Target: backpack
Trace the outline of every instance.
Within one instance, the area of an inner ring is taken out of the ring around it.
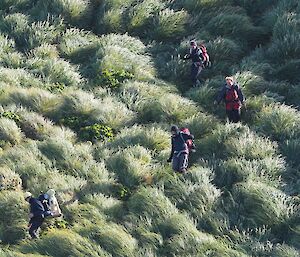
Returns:
[[[195,152],[195,148],[196,148],[194,143],[192,139],[188,139],[185,143],[186,143],[188,148],[189,152]],[[186,134],[189,135],[191,134],[188,128],[184,127],[183,126],[180,130],[181,132]]]
[[[55,190],[53,189],[49,189],[47,192],[48,197],[49,195],[49,201],[48,199],[49,204],[50,212],[51,210],[52,217],[58,217],[62,216],[62,214],[61,210],[59,206],[59,204],[55,195]]]
[[[199,47],[201,49],[204,60],[203,59],[203,64],[205,68],[210,68],[211,66],[210,58],[207,52],[207,49],[205,45],[204,44],[200,44]]]
[[[235,88],[235,86],[231,86],[233,87],[226,91],[226,93],[225,98],[226,102],[233,102],[238,100],[239,98],[237,91]]]

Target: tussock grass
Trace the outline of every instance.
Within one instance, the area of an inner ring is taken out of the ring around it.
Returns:
[[[236,183],[241,182],[245,182],[249,180],[258,180],[263,181],[268,184],[275,186],[279,186],[280,181],[279,177],[285,172],[285,166],[286,164],[282,157],[277,156],[272,157],[268,157],[261,159],[248,160],[244,158],[238,157],[234,157],[224,161],[219,165],[221,166],[217,168],[215,181],[218,185],[223,186],[231,186]]]
[[[107,143],[108,147],[112,148],[117,149],[118,147],[125,148],[129,146],[140,145],[151,150],[160,151],[164,150],[168,148],[170,142],[168,134],[160,128],[149,127],[143,126],[134,125],[133,127],[127,128],[122,129],[112,142]]]
[[[294,138],[300,135],[300,115],[298,110],[290,106],[286,105],[275,104],[271,104],[262,109],[260,113],[258,113],[256,123],[254,124],[258,125],[258,129],[264,133],[271,136],[275,139],[280,141],[286,139]]]
[[[127,26],[128,31],[129,31],[135,34],[145,37],[150,30],[151,32],[151,27],[153,24],[153,19],[164,7],[164,3],[158,0],[145,0],[138,3],[132,7],[129,11],[129,16]]]
[[[3,166],[4,167],[0,167],[0,191],[3,190],[20,190],[22,185],[22,180],[21,182],[20,176],[10,169],[10,168]]]
[[[59,45],[59,49],[62,54],[66,57],[71,59],[73,61],[78,62],[85,61],[86,55],[82,56],[81,57],[82,53],[85,54],[95,49],[98,41],[99,40],[97,36],[87,31],[76,29],[78,28],[69,28],[62,34]]]
[[[25,237],[25,230],[27,225],[26,218],[26,213],[27,206],[23,197],[23,193],[20,191],[0,191],[0,199],[1,203],[0,208],[1,213],[5,213],[5,215],[1,215],[0,220],[0,238],[2,242],[7,243],[15,243]]]
[[[19,248],[21,252],[25,254],[35,252],[42,254],[46,254],[52,256],[63,257],[68,255],[79,256],[86,255],[98,257],[112,256],[106,252],[98,246],[94,244],[89,240],[69,230],[61,230],[55,229],[48,232],[42,239],[28,242],[21,244]]]
[[[186,33],[186,26],[188,19],[188,14],[185,10],[175,11],[172,9],[167,8],[161,11],[160,11],[158,15],[154,17],[154,24],[153,37],[157,39],[164,40],[175,40],[185,35]]]
[[[17,126],[16,122],[10,119],[6,118],[0,118],[0,140],[2,140],[8,142],[12,144],[19,144],[23,137],[23,135],[20,128]]]
[[[38,78],[26,70],[22,68],[18,68],[16,69],[0,67],[0,81],[4,82],[12,86],[33,87],[38,87],[43,88],[43,84],[41,79]]]
[[[134,147],[129,147],[121,150],[106,161],[108,168],[112,170],[117,176],[119,181],[128,188],[133,188],[137,186],[143,182],[147,176],[150,176],[153,171],[151,170],[156,168],[151,165],[151,153],[144,148],[140,146],[136,146]]]
[[[146,187],[142,187],[129,199],[128,204],[129,211],[137,215],[142,216],[147,216],[151,218],[155,221],[162,221],[171,216],[179,212],[178,210],[164,194],[162,191],[156,188]]]
[[[131,257],[135,256],[136,246],[137,248],[137,243],[135,239],[125,230],[125,228],[120,225],[113,223],[106,223],[99,227],[95,226],[84,231],[84,229],[82,233],[88,235],[86,236],[98,243],[101,247],[114,256],[119,257]]]
[[[44,0],[39,0],[32,9],[30,13],[35,18],[39,20],[46,20],[49,15],[56,16],[60,16],[67,22],[73,25],[76,25],[82,27],[90,25],[92,11],[91,9],[92,7],[90,1],[82,0],[77,0],[73,1],[67,0],[56,0],[52,1],[48,0],[42,1]]]
[[[276,155],[277,148],[277,144],[273,142],[266,138],[259,136],[255,133],[250,130],[249,127],[238,124],[234,124],[226,123],[225,126],[219,126],[209,135],[199,142],[200,143],[199,147],[204,154],[214,154],[221,157],[239,156],[243,156],[247,159],[260,159]]]
[[[89,203],[90,204],[94,206],[101,211],[110,218],[112,217],[117,219],[121,218],[125,211],[123,210],[124,206],[123,202],[115,198],[107,196],[103,194],[99,193],[95,194],[83,195],[83,202]]]
[[[260,182],[247,181],[249,182],[237,184],[234,188],[233,192],[233,196],[240,206],[240,212],[239,210],[240,219],[243,220],[243,224],[252,227],[260,226],[264,225],[271,226],[277,225],[286,221],[290,217],[292,216],[295,211],[295,208],[292,199],[279,190]]]

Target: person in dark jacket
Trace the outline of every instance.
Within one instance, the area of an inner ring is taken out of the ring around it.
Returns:
[[[215,101],[215,104],[219,104],[222,100],[224,100],[226,109],[226,113],[229,120],[229,122],[233,122],[236,123],[240,121],[241,119],[241,106],[245,103],[245,99],[241,90],[240,86],[235,82],[233,77],[225,77],[226,83],[221,90],[218,95]]]
[[[202,70],[203,66],[203,61],[204,59],[203,54],[201,50],[197,45],[196,41],[195,40],[191,40],[190,43],[190,52],[183,57],[183,59],[190,59],[192,60],[191,71],[191,79],[194,87],[198,86],[200,83],[199,79],[198,78]]]
[[[38,229],[40,228],[44,221],[44,213],[45,211],[42,203],[37,199],[32,197],[32,195],[30,192],[26,192],[24,197],[27,202],[29,202],[30,206],[30,212],[29,217],[30,219],[28,227],[29,227],[29,233],[32,238],[33,239],[38,238]]]
[[[169,159],[166,161],[171,162],[172,160],[172,169],[175,171],[179,172],[184,173],[187,171],[188,163],[188,159],[189,151],[187,143],[187,140],[192,139],[193,141],[194,137],[192,134],[189,135],[185,133],[181,132],[177,126],[173,125],[171,128],[171,134],[172,132],[171,141],[171,153]]]

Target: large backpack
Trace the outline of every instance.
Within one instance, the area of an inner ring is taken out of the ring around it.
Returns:
[[[208,54],[206,46],[204,44],[200,44],[199,47],[201,49],[204,60],[203,58],[203,64],[205,68],[210,68],[211,64],[209,55]]]
[[[192,152],[190,151],[194,152],[195,150],[195,145],[192,139],[188,139],[186,142],[189,152]],[[186,134],[189,135],[191,134],[188,128],[184,127],[183,126],[180,130],[181,132]]]

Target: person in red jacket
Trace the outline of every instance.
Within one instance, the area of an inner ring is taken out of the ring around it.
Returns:
[[[215,101],[215,104],[219,104],[222,100],[224,100],[226,108],[226,113],[230,123],[231,122],[238,123],[241,119],[241,106],[245,103],[245,99],[241,90],[240,86],[235,82],[233,77],[225,77],[226,83],[221,90],[218,95]]]

